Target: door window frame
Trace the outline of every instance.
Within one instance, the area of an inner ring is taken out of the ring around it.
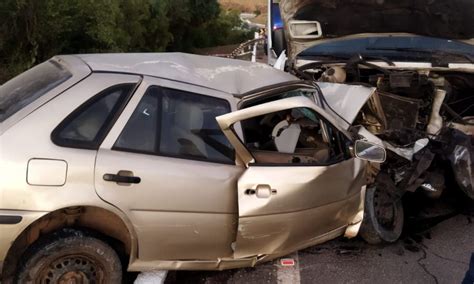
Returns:
[[[148,76],[144,76],[143,81],[134,93],[126,107],[100,146],[100,149],[145,155],[158,157],[171,158],[216,164],[231,165],[242,165],[234,149],[233,159],[232,162],[213,161],[206,159],[194,158],[171,155],[167,155],[155,153],[151,153],[147,151],[134,151],[127,149],[119,149],[113,146],[117,140],[136,109],[150,87],[154,87],[170,89],[194,94],[195,95],[204,96],[225,101],[229,107],[229,113],[235,111],[237,103],[239,100],[226,93],[220,91],[199,86],[191,85],[186,83]],[[238,126],[236,130],[241,132],[241,130]]]
[[[252,152],[246,145],[243,140],[239,137],[241,142],[250,154],[254,159],[254,163],[249,163],[249,167],[253,166],[262,167],[293,167],[291,166],[300,167],[324,167],[333,165],[347,160],[352,158],[349,154],[349,149],[346,147],[345,149],[341,149],[343,155],[339,159],[324,163],[265,163],[257,162]],[[321,129],[326,132],[328,127],[332,128],[337,131],[336,138],[340,147],[344,147],[349,142],[353,145],[353,141],[343,133],[336,127],[328,121],[319,115],[316,111],[315,114],[322,124]],[[323,135],[328,135],[329,140],[330,139],[329,135],[326,133],[323,133]],[[235,123],[241,124],[241,120]],[[279,153],[276,150],[275,153]],[[251,117],[251,119],[256,117]],[[233,126],[230,127],[233,129]]]
[[[162,141],[162,137],[161,132],[162,126],[160,118],[162,118],[163,113],[161,109],[163,105],[163,101],[164,93],[161,92],[164,90],[177,91],[186,93],[186,96],[195,97],[204,97],[212,99],[216,101],[223,102],[226,106],[228,111],[227,113],[231,112],[231,107],[229,101],[224,99],[202,94],[186,91],[181,90],[174,88],[165,87],[157,85],[149,85],[142,97],[142,100],[149,90],[155,89],[159,92],[157,100],[157,104],[158,108],[157,110],[158,114],[157,117],[158,121],[156,129],[157,135],[154,147],[154,151],[150,151],[138,150],[124,147],[116,146],[117,140],[114,144],[111,149],[115,151],[128,152],[142,154],[165,157],[175,158],[188,160],[201,161],[220,164],[235,164],[235,151],[233,151],[232,156],[227,158],[231,160],[227,162],[214,159],[209,159],[183,154],[170,154],[164,153],[160,150],[160,146]],[[127,123],[122,130],[121,135],[127,125]],[[131,119],[134,114],[129,118]]]
[[[237,152],[237,156],[242,155],[241,159],[247,167],[254,166],[279,167],[319,167],[330,166],[353,158],[349,153],[349,149],[347,148],[342,158],[336,161],[332,161],[328,163],[315,164],[311,163],[306,164],[296,163],[277,164],[267,163],[257,163],[254,156],[251,151],[247,148],[243,139],[244,135],[238,135],[235,126],[238,125],[243,133],[241,127],[241,120],[250,119],[263,114],[268,114],[276,111],[275,110],[268,110],[268,112],[251,116],[243,119],[239,119],[230,125],[227,126],[227,120],[220,126],[228,127],[224,132],[233,145],[235,143],[239,144],[234,146]],[[355,143],[347,131],[346,131],[334,121],[331,121],[330,116],[324,112],[324,110],[318,106],[315,102],[313,102],[308,98],[300,97],[308,101],[306,105],[302,105],[292,106],[278,110],[277,111],[286,110],[301,107],[311,109],[324,124],[333,128],[338,131],[339,135],[338,134],[339,143],[343,146],[346,144],[344,140],[348,140],[346,141],[351,144]],[[252,106],[247,109],[260,106],[264,106],[269,104],[276,103],[282,100],[298,99],[299,97],[290,98],[277,100],[259,105]],[[228,137],[229,134],[235,137]],[[245,108],[238,111],[246,110]],[[245,153],[238,153],[239,151]]]

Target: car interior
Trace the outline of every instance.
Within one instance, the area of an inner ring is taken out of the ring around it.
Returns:
[[[289,110],[281,111],[256,117],[242,121],[242,126],[247,147],[254,157],[257,163],[269,164],[308,164],[325,165],[344,156],[344,152],[342,150],[338,132],[317,117],[317,115],[311,109],[303,108],[296,108]]]

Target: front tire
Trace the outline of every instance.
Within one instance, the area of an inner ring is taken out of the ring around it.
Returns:
[[[286,51],[286,46],[285,37],[283,29],[280,29],[273,31],[272,44],[273,45],[272,47],[278,58],[285,49]]]
[[[391,243],[397,241],[400,237],[403,229],[404,219],[404,211],[401,199],[393,196],[393,192],[390,192],[384,188],[374,186],[367,189],[366,193],[364,219],[360,231],[360,235],[364,240],[370,244]]]
[[[23,257],[17,274],[16,283],[121,283],[122,277],[122,268],[120,260],[116,252],[106,243],[81,231],[73,229],[63,229],[40,240],[27,250]]]

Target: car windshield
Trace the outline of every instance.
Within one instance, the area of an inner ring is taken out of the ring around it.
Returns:
[[[459,41],[428,37],[420,36],[379,36],[375,37],[367,37],[361,38],[336,40],[316,45],[303,51],[299,56],[302,57],[322,57],[327,56],[350,57],[355,55],[359,55],[370,57],[381,57],[392,60],[407,61],[426,61],[431,62],[435,57],[440,57],[452,63],[469,63],[474,56],[474,46]]]
[[[53,61],[47,61],[23,73],[7,82],[0,87],[0,122],[2,122],[49,91],[58,86],[73,76],[72,74],[62,66]]]

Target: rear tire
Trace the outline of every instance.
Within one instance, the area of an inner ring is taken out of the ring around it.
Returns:
[[[402,203],[398,197],[395,201],[393,196],[383,188],[374,187],[368,188],[366,192],[364,217],[359,234],[368,244],[378,244],[386,242],[391,243],[397,241],[400,237],[403,229],[404,219],[404,211]]]
[[[40,240],[27,250],[22,259],[16,278],[16,283],[121,283],[122,277],[122,268],[120,260],[116,252],[106,243],[81,231],[73,229],[63,229]]]

